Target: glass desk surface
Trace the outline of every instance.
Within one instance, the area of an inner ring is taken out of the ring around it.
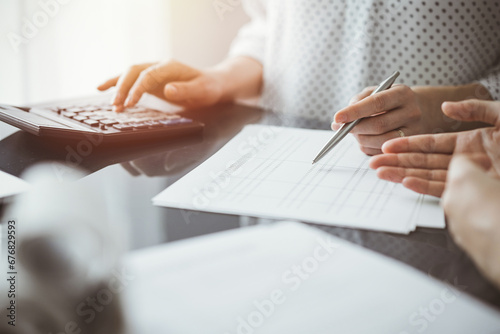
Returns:
[[[128,220],[129,242],[130,249],[137,249],[197,236],[250,225],[272,223],[272,221],[257,218],[190,211],[153,206],[150,199],[211,156],[241,130],[244,125],[254,123],[307,128],[329,129],[329,125],[241,105],[227,104],[206,109],[183,112],[187,117],[202,121],[206,125],[204,133],[199,136],[152,144],[141,144],[131,147],[107,147],[95,146],[88,155],[79,158],[69,155],[71,144],[43,140],[3,123],[0,124],[0,170],[18,176],[28,167],[43,161],[69,161],[85,170],[94,181],[116,185],[116,199],[122,204],[117,207]],[[499,308],[500,304],[500,292],[483,278],[467,255],[456,246],[447,230],[419,229],[409,235],[400,235],[328,226],[312,225],[322,230],[405,263],[425,273]],[[8,202],[3,202],[1,210],[8,206]]]

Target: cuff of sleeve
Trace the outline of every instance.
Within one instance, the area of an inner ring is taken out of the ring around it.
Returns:
[[[479,80],[477,81],[481,84],[488,90],[491,96],[494,100],[500,100],[500,64],[497,64],[488,74]]]
[[[490,77],[492,78],[487,78],[477,81],[481,84],[487,89],[494,101],[495,100],[500,100],[500,79],[495,77]]]

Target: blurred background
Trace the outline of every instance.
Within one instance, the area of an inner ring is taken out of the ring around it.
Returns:
[[[95,94],[97,85],[102,81],[118,74],[133,64],[174,58],[190,65],[203,68],[215,64],[225,57],[231,41],[240,28],[247,20],[240,0],[25,0],[0,0],[0,103],[22,105]]]

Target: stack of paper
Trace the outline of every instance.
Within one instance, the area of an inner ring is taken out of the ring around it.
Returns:
[[[348,136],[324,158],[313,165],[312,160],[320,148],[330,139],[332,131],[325,131],[277,127],[258,125],[249,125],[217,153],[193,171],[154,198],[154,204],[177,208],[271,218],[298,220],[308,222],[401,233],[409,233],[418,226],[440,228],[445,227],[444,216],[437,198],[416,194],[399,185],[378,179],[375,172],[368,167],[368,157],[360,151],[354,137]]]
[[[2,198],[18,194],[23,192],[27,190],[29,186],[26,182],[18,178],[4,172],[0,171],[0,198]]]
[[[169,333],[198,334],[203,333],[238,334],[293,334],[368,333],[372,334],[455,333],[497,333],[500,328],[500,314],[462,292],[432,279],[414,269],[370,251],[333,237],[316,229],[297,223],[280,223],[271,225],[246,228],[184,241],[130,254],[121,272],[127,285],[123,292],[125,315],[131,326],[130,333]]]

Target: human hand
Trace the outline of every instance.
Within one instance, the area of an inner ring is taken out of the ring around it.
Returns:
[[[500,181],[478,166],[466,155],[455,155],[450,163],[447,183],[442,202],[447,218],[449,229],[456,243],[467,252],[482,272],[500,288],[500,231],[499,226],[500,208],[498,204],[500,200]]]
[[[132,66],[121,75],[110,79],[98,87],[99,90],[104,91],[116,85],[116,92],[111,102],[114,106],[114,110],[121,113],[125,108],[135,106],[144,93],[150,93],[169,102],[186,107],[199,107],[211,105],[220,101],[223,95],[223,80],[217,75],[216,71],[202,71],[188,66],[176,61],[166,61],[157,63],[149,63]]]
[[[403,136],[409,136],[429,132],[430,122],[423,110],[422,98],[418,92],[405,85],[396,85],[391,88],[371,96],[370,95],[376,87],[369,87],[351,99],[349,106],[337,112],[331,125],[333,130],[337,130],[341,127],[343,123],[351,122],[357,119],[364,118],[351,132],[357,139],[363,152],[369,155],[374,155],[382,153],[381,148],[385,141]]]
[[[380,178],[394,182],[401,182],[406,187],[419,193],[428,194],[440,197],[444,190],[448,166],[454,153],[468,153],[470,158],[487,170],[492,176],[500,178],[500,102],[472,100],[458,102],[445,102],[442,107],[444,113],[451,118],[462,121],[479,121],[494,125],[493,127],[455,133],[416,136],[392,140],[384,144],[382,148],[385,154],[372,158],[369,166],[377,170],[377,174]]]

